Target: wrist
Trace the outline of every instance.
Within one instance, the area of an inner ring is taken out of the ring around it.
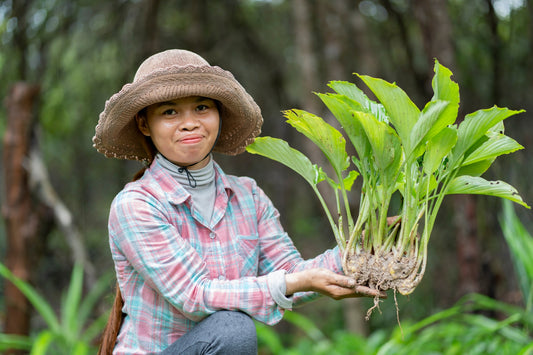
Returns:
[[[291,295],[297,292],[308,291],[307,271],[300,271],[302,272],[291,273],[285,275],[286,289],[286,295]]]

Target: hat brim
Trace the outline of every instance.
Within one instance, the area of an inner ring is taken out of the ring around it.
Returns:
[[[137,81],[126,85],[106,102],[104,110],[100,115],[93,141],[95,148],[106,156],[122,159],[141,160],[150,160],[151,156],[147,149],[146,140],[137,127],[134,117],[141,109],[156,103],[191,96],[200,96],[217,100],[220,104],[221,132],[213,151],[231,155],[242,153],[247,145],[251,143],[260,133],[263,120],[260,109],[253,99],[238,82],[231,73],[215,66],[175,66],[156,71]]]

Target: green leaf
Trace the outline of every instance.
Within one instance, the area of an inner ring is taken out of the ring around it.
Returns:
[[[362,90],[361,90],[353,83],[346,81],[330,81],[327,85],[339,94],[347,97],[358,103],[364,107],[369,100]]]
[[[38,294],[38,292],[28,283],[15,276],[4,264],[0,263],[0,275],[2,276],[14,284],[24,295],[31,303],[33,306],[39,313],[47,324],[50,329],[54,332],[58,332],[60,328],[59,322],[52,308],[44,298]]]
[[[352,112],[354,110],[358,111],[363,110],[359,104],[348,97],[334,94],[317,94],[319,97],[329,109],[340,124],[350,140],[360,158],[363,159],[371,154],[371,148],[361,123],[356,119],[354,119]]]
[[[533,301],[533,257],[533,237],[525,228],[515,213],[513,205],[509,201],[504,201],[503,206],[503,214],[500,220],[504,236],[512,254],[512,259],[518,278],[523,296],[527,306],[532,307],[528,303]]]
[[[257,154],[279,162],[285,165],[293,170],[303,177],[308,183],[314,186],[325,179],[325,175],[321,169],[311,163],[309,159],[304,154],[297,150],[290,147],[286,141],[277,138],[269,137],[257,137],[253,143],[247,146],[246,150],[252,154]]]
[[[288,123],[316,144],[325,155],[336,172],[337,176],[341,176],[342,172],[348,168],[349,164],[349,158],[345,146],[345,140],[341,133],[333,127],[327,123],[320,117],[306,111],[300,110],[291,110],[283,112],[286,118]]]
[[[350,191],[356,179],[359,175],[359,174],[357,171],[353,170],[351,170],[347,176],[343,179],[343,182],[345,190]]]
[[[438,134],[429,141],[426,150],[424,157],[423,165],[423,169],[426,174],[431,174],[437,170],[441,164],[445,156],[449,154],[457,141],[457,130],[452,127],[446,127]]]
[[[455,116],[453,121],[443,115],[443,114],[449,105],[449,101],[430,101],[425,107],[421,113],[411,132],[409,141],[410,145],[408,146],[404,146],[406,156],[408,156],[420,145],[424,146],[426,142],[442,131],[446,127],[454,122]],[[412,158],[415,158],[423,153],[423,149],[417,154]]]
[[[32,346],[32,339],[27,336],[11,334],[0,334],[0,351],[5,351],[3,350],[11,349],[30,350]]]
[[[466,165],[461,166],[456,176],[468,175],[471,176],[480,176],[488,170],[494,161],[494,159],[486,159],[488,160],[483,160],[478,162]]]
[[[495,106],[489,109],[479,110],[466,116],[464,120],[458,127],[458,140],[457,144],[454,148],[453,152],[454,164],[467,152],[467,150],[495,126],[505,119],[513,115],[523,112],[523,110],[518,111],[510,110],[506,108],[500,108]]]
[[[530,208],[522,199],[515,188],[507,183],[502,181],[488,181],[480,177],[466,176],[460,176],[451,181],[446,192],[448,194],[479,194],[499,197],[508,199],[521,205],[527,208]]]
[[[345,81],[332,81],[327,85],[338,93],[341,97],[343,96],[350,100],[352,110],[361,111],[373,114],[379,121],[388,122],[389,120],[387,113],[383,105],[374,101],[369,99],[355,84]]]
[[[62,331],[65,337],[71,340],[76,339],[79,331],[79,326],[82,324],[77,321],[78,315],[78,311],[82,293],[83,283],[83,267],[81,263],[76,263],[73,268],[68,290],[65,298],[61,305],[62,311],[61,318],[62,316]]]
[[[38,335],[33,344],[32,349],[30,355],[46,355],[49,347],[52,343],[58,334],[48,330],[44,330]]]
[[[92,314],[94,308],[100,300],[103,295],[108,292],[110,281],[115,278],[115,273],[112,271],[106,273],[97,280],[97,281],[89,291],[87,295],[83,299],[77,313],[77,320],[79,324],[86,324]],[[96,334],[92,335],[88,333],[88,329],[86,329],[83,335],[84,339],[88,342],[92,340]],[[102,328],[101,325],[95,325],[95,327],[99,327]],[[101,324],[105,326],[105,321]],[[107,314],[106,317],[107,320]]]
[[[387,176],[395,176],[399,167],[401,152],[401,145],[394,129],[385,123],[378,121],[373,115],[361,112],[354,112],[354,116],[360,121],[365,131],[371,145],[375,164],[381,172],[385,172],[387,169]]]
[[[383,80],[363,75],[358,75],[377,97],[388,113],[390,120],[394,126],[404,146],[411,146],[410,139],[411,132],[421,112],[404,91],[395,84],[392,84]]]
[[[442,65],[436,60],[435,61],[434,70],[435,74],[432,81],[432,86],[434,93],[432,101],[441,100],[449,102],[448,106],[443,114],[443,120],[449,121],[449,124],[453,124],[457,117],[460,99],[458,84],[451,80],[452,72],[447,68]]]
[[[490,159],[494,159],[499,156],[504,154],[508,154],[524,148],[513,139],[503,134],[498,134],[491,137],[483,143],[467,156],[462,165],[466,165],[479,162],[485,160]]]

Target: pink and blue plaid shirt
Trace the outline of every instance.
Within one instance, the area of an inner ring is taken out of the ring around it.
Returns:
[[[292,272],[315,267],[325,267],[342,274],[340,253],[337,247],[305,262],[280,224],[278,212],[253,179],[226,175],[216,163],[216,197],[212,219],[208,224],[195,209],[189,193],[155,161],[141,179],[128,184],[116,197],[111,207],[109,223],[110,245],[120,288],[125,301],[123,311],[126,315],[114,350],[114,354],[143,354],[162,351],[204,318],[219,310],[238,310],[248,314],[257,320],[272,325],[282,320],[284,310],[273,299],[269,291],[268,274],[278,270]],[[292,297],[294,307],[317,297],[315,293],[308,292],[296,294]]]

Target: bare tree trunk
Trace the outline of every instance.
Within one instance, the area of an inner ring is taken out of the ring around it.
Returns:
[[[42,233],[49,230],[50,224],[50,217],[49,210],[34,200],[30,190],[28,173],[25,166],[32,141],[33,115],[33,109],[39,93],[39,86],[19,83],[13,86],[6,100],[7,112],[7,126],[4,138],[4,151],[3,164],[5,176],[5,200],[2,211],[6,223],[7,239],[6,266],[18,277],[26,281],[30,281],[37,254],[40,252],[39,247],[42,243]],[[5,287],[6,315],[5,332],[11,334],[29,334],[31,306],[27,300],[15,286],[8,282]]]

